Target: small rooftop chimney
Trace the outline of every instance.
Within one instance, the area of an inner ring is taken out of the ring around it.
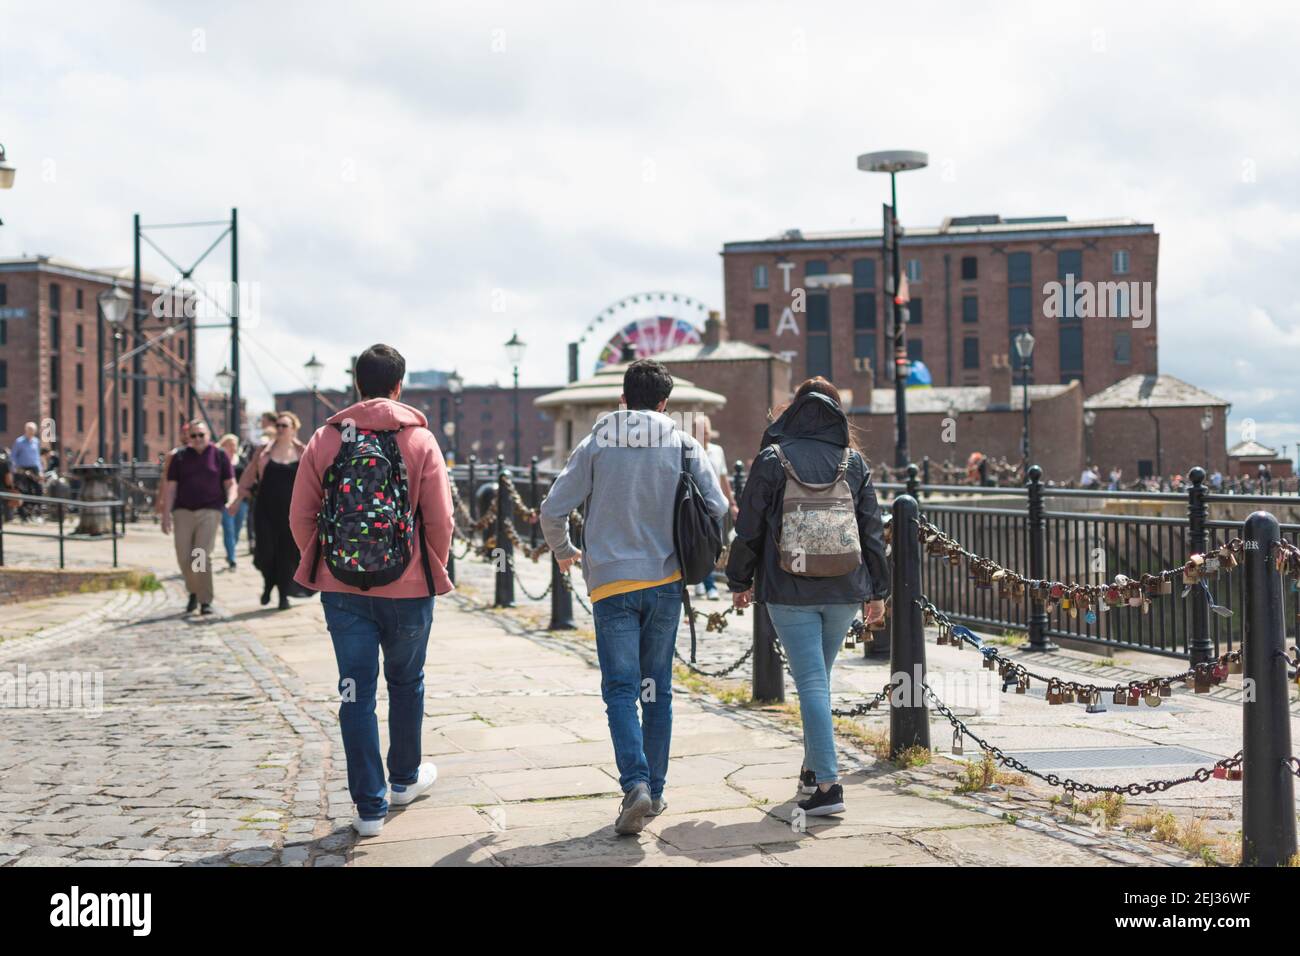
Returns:
[[[702,341],[705,346],[716,347],[721,343],[728,340],[728,332],[726,324],[718,311],[710,311],[703,330]]]

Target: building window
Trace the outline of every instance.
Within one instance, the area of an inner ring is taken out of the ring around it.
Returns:
[[[978,279],[978,271],[977,258],[973,256],[966,256],[961,258],[961,279],[964,281],[972,281]]]
[[[50,374],[51,378],[50,391],[56,394],[60,389],[60,365],[58,355],[52,355],[50,358]]]
[[[1016,286],[1008,288],[1008,302],[1009,306],[1008,325],[1013,326],[1032,326],[1032,295],[1029,286]]]
[[[906,274],[909,282],[917,282],[921,280],[921,263],[919,259],[908,259],[906,265]]]
[[[186,344],[185,339],[178,339],[178,351],[180,359],[185,360]]]
[[[978,296],[963,296],[962,301],[962,321],[965,323],[978,323]]]
[[[1027,252],[1014,252],[1007,255],[1008,270],[1008,283],[1012,285],[1031,283],[1031,255]]]
[[[814,293],[807,296],[807,344],[806,373],[807,377],[821,376],[832,379],[829,296],[824,293]]]
[[[51,283],[48,290],[49,302],[49,308],[52,313],[58,313],[61,308],[61,287],[56,283]]]
[[[828,274],[828,264],[826,260],[808,260],[805,265],[805,276],[811,276],[824,275]]]
[[[0,360],[0,388],[7,388],[7,361],[3,360]]]
[[[61,336],[61,317],[59,311],[51,311],[49,319],[50,348],[56,351],[59,349]]]
[[[165,384],[162,378],[160,377],[157,382],[158,390],[158,395],[161,397],[165,397]]]
[[[1113,272],[1116,274],[1128,274],[1130,267],[1130,261],[1129,252],[1125,250],[1117,250],[1112,254],[1113,266]]]
[[[907,305],[908,311],[908,324],[921,324],[923,315],[922,308],[922,300],[918,297],[913,297]]]
[[[75,342],[77,348],[84,348],[84,327],[82,323],[78,323],[75,328]]]
[[[3,306],[7,304],[7,291],[5,283],[0,283],[0,306]]]
[[[770,313],[770,306],[767,304],[755,304],[753,313],[754,327],[755,331],[765,331],[769,329]]]
[[[753,267],[753,288],[756,290],[764,290],[768,289],[768,266],[760,264]]]
[[[78,405],[76,408],[76,427],[78,432],[84,433],[85,429],[84,418],[84,406]]]
[[[84,391],[84,365],[78,362],[75,367],[75,387],[78,392]]]
[[[1082,280],[1082,250],[1060,250],[1058,254],[1058,280],[1064,284],[1066,277],[1072,275],[1076,284]]]
[[[0,403],[0,433],[8,433],[7,414],[7,404]]]
[[[160,436],[165,436],[166,431],[165,420],[165,412],[160,410],[158,413],[158,431]]]
[[[129,432],[129,409],[123,408],[121,411],[121,431],[125,433]]]
[[[1066,324],[1062,324],[1059,331],[1059,366],[1062,376],[1062,382],[1067,381],[1066,376],[1076,377],[1083,372],[1083,348],[1082,325],[1076,320]]]
[[[874,292],[859,292],[854,294],[853,300],[854,312],[854,331],[871,330],[876,329],[876,297]]]
[[[907,350],[909,362],[919,362],[923,361],[923,355],[922,342],[918,339],[909,339],[907,342]]]
[[[854,339],[854,353],[857,367],[860,371],[870,367],[874,374],[876,370],[876,337],[874,332],[855,332]]]
[[[854,259],[852,263],[853,287],[863,289],[874,289],[876,282],[876,260],[869,258]]]
[[[979,351],[979,339],[976,337],[965,337],[963,340],[963,369],[978,369],[980,356]]]
[[[1129,364],[1131,361],[1131,333],[1127,331],[1115,332],[1114,347],[1114,361],[1118,364]]]
[[[0,318],[0,345],[4,345],[7,344],[7,319]]]
[[[83,310],[84,306],[83,291],[80,287],[75,290],[75,307],[78,311]]]
[[[1137,461],[1138,469],[1138,477],[1143,478],[1149,478],[1154,476],[1154,470],[1152,461],[1148,459],[1141,459]]]

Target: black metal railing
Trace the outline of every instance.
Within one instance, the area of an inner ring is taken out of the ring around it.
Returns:
[[[125,534],[125,509],[123,500],[89,501],[5,492],[0,492],[0,566],[6,565],[5,537],[18,537],[52,539],[58,541],[58,568],[66,568],[66,545],[70,543],[111,542],[112,566],[118,567],[118,539]],[[108,515],[110,531],[104,533],[89,534],[68,530],[67,521],[92,511]],[[40,510],[41,522],[13,520],[9,514],[10,502],[19,505],[28,505]],[[52,526],[53,530],[36,530]]]

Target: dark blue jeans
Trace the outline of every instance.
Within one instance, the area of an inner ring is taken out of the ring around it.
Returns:
[[[346,758],[349,792],[360,816],[367,820],[384,818],[389,810],[376,713],[376,696],[379,668],[379,651],[382,646],[384,674],[388,689],[389,747],[387,757],[388,778],[395,784],[406,785],[416,782],[422,753],[421,736],[424,691],[423,670],[433,611],[434,598],[385,598],[326,591],[321,594],[326,623],[331,636],[339,670],[340,724]]]
[[[653,798],[661,795],[665,785],[671,738],[672,663],[676,637],[682,613],[682,585],[680,581],[605,598],[593,604],[598,657],[602,675],[602,691],[622,789],[626,792],[639,782],[648,783]]]

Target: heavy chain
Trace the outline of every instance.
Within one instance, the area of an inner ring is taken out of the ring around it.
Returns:
[[[1003,765],[1043,781],[1054,787],[1059,787],[1070,793],[1111,793],[1133,795],[1158,793],[1188,782],[1205,782],[1211,778],[1228,779],[1239,779],[1243,763],[1241,750],[1234,757],[1223,758],[1210,767],[1202,767],[1184,777],[1140,783],[1109,785],[1096,785],[1060,777],[1053,773],[1044,774],[1034,770],[1019,760],[1006,754],[977,735],[948,708],[924,681],[921,686],[925,695],[932,703],[935,710],[949,721],[958,733],[969,737],[984,752],[992,756]]]
[[[918,523],[920,540],[930,557],[943,557],[954,567],[965,563],[969,578],[974,579],[976,590],[993,590],[1000,600],[1021,599],[1027,596],[1044,604],[1049,612],[1058,608],[1076,617],[1081,611],[1090,623],[1110,608],[1139,608],[1146,614],[1154,598],[1173,594],[1175,578],[1184,584],[1181,596],[1187,598],[1194,590],[1208,601],[1210,612],[1230,618],[1232,611],[1215,603],[1207,579],[1220,571],[1228,571],[1238,566],[1246,544],[1239,537],[1203,554],[1193,554],[1180,566],[1142,575],[1138,580],[1119,573],[1109,584],[1090,584],[1031,579],[988,558],[972,552],[923,517]],[[1300,577],[1300,556],[1288,566]],[[1279,555],[1279,571],[1284,562]]]
[[[706,671],[693,664],[686,659],[674,648],[674,657],[684,666],[693,673],[710,678],[722,678],[729,675],[746,663],[754,651],[752,642],[740,658],[732,664],[718,671]]]

